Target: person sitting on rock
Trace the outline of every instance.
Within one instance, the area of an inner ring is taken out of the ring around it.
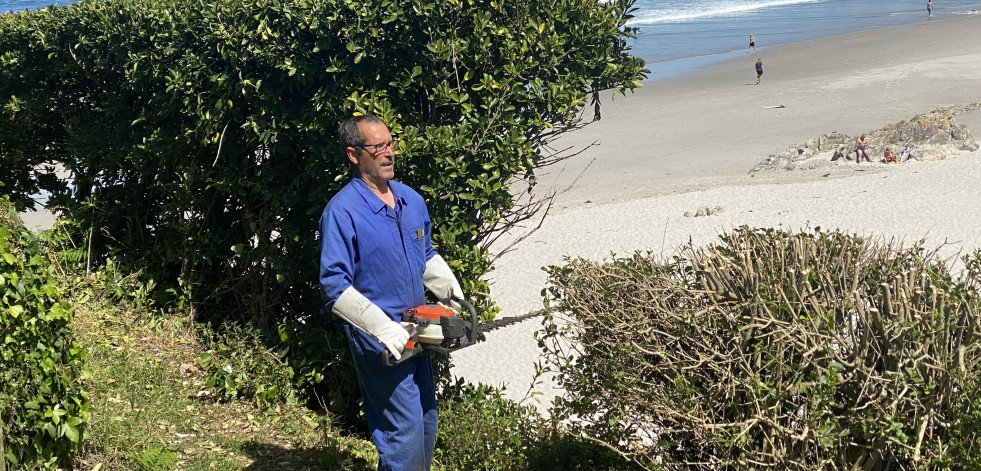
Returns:
[[[886,164],[899,163],[899,158],[894,152],[891,147],[886,147],[884,150],[884,161]]]
[[[862,158],[871,163],[870,157],[869,146],[869,140],[866,134],[863,133],[856,141],[855,148],[856,146],[856,163],[861,163]]]

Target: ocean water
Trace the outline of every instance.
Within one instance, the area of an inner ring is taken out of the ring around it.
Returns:
[[[634,16],[627,24],[632,28],[639,28],[636,39],[627,40],[633,54],[646,60],[651,73],[649,80],[659,80],[681,75],[720,61],[745,55],[750,33],[754,35],[758,53],[772,46],[833,36],[859,31],[937,20],[978,13],[981,9],[981,0],[938,0],[933,2],[933,16],[927,17],[926,0],[636,0]],[[0,12],[35,9],[56,3],[49,0],[0,0]],[[60,0],[59,5],[74,3]]]
[[[648,80],[658,80],[680,75],[720,61],[746,55],[751,33],[754,37],[758,52],[764,52],[767,47],[835,36],[854,32],[951,18],[981,12],[981,0],[934,0],[932,15],[928,17],[925,0],[637,0],[628,27],[639,28],[636,39],[629,40],[633,55],[644,58],[652,72]]]

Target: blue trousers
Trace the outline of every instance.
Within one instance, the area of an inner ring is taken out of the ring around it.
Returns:
[[[434,382],[429,353],[425,352],[398,365],[386,366],[382,364],[381,355],[383,347],[369,336],[350,326],[344,326],[352,352],[364,405],[364,411],[372,438],[379,455],[378,471],[430,471],[437,427],[437,413]]]

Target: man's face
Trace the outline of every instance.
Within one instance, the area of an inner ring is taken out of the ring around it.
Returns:
[[[348,147],[346,151],[349,159],[356,167],[362,179],[377,186],[381,185],[394,178],[394,150],[391,144],[393,139],[386,125],[379,123],[361,123],[357,126],[361,134],[365,139],[364,143],[365,147]]]

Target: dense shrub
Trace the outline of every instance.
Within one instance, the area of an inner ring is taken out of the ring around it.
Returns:
[[[485,246],[495,232],[526,217],[535,206],[517,197],[530,191],[536,168],[560,157],[541,151],[555,137],[580,125],[587,105],[599,112],[600,92],[620,93],[640,85],[644,62],[627,54],[625,25],[633,0],[592,0],[435,2],[424,0],[370,2],[295,0],[103,0],[0,16],[0,156],[19,199],[41,187],[53,193],[50,202],[76,221],[79,246],[92,247],[94,267],[111,257],[122,267],[140,273],[156,290],[155,302],[187,311],[192,320],[252,322],[266,329],[281,324],[292,330],[280,333],[298,378],[314,379],[326,391],[348,390],[349,375],[325,362],[348,362],[338,323],[324,312],[316,285],[316,221],[327,200],[347,181],[347,165],[335,143],[336,123],[358,112],[382,116],[402,144],[397,178],[418,189],[427,200],[434,223],[433,241],[459,276],[466,294],[490,317],[495,312],[482,276],[490,267]],[[50,179],[56,163],[72,176],[72,185]]]
[[[84,351],[75,341],[71,328],[71,306],[63,301],[60,289],[49,272],[51,266],[36,239],[20,222],[15,209],[4,196],[0,201],[0,341],[0,442],[5,450],[0,460],[5,460],[16,469],[53,468],[67,464],[88,437],[89,399],[82,387]]]
[[[503,397],[498,389],[484,385],[474,386],[459,382],[446,388],[441,395],[435,459],[441,469],[450,470],[476,469],[489,470],[519,470],[528,469],[527,454],[536,436],[539,417],[534,413],[534,409],[522,406]]]
[[[981,252],[965,258],[964,276],[954,278],[945,261],[917,246],[907,248],[834,232],[791,233],[779,230],[741,228],[721,237],[722,244],[687,251],[666,264],[642,253],[601,263],[580,259],[549,268],[548,304],[570,317],[550,316],[543,335],[546,359],[570,394],[555,405],[559,419],[573,419],[573,427],[650,469],[979,469],[981,397],[981,311],[977,295]]]
[[[636,466],[604,446],[571,435],[556,423],[541,416],[534,407],[520,404],[503,397],[500,390],[486,385],[468,385],[459,380],[454,384],[448,385],[441,393],[435,459],[438,469],[448,470],[523,471],[634,470]]]
[[[75,184],[45,185],[87,236],[92,227],[96,255],[138,263],[180,298],[223,318],[273,321],[320,304],[312,290],[315,221],[327,200],[346,180],[347,168],[333,136],[338,121],[357,112],[372,112],[383,117],[403,143],[398,176],[427,196],[436,224],[434,240],[461,273],[468,294],[483,300],[487,287],[476,279],[488,268],[480,242],[508,214],[513,202],[509,184],[516,178],[531,175],[543,157],[539,146],[561,131],[576,125],[590,96],[599,110],[599,91],[632,89],[643,75],[643,62],[626,54],[623,28],[630,2],[499,2],[383,2],[375,4],[309,1],[200,2],[195,0],[106,0],[4,16],[0,21],[0,95],[5,98],[0,146],[4,162],[19,168],[51,163],[63,164]]]

